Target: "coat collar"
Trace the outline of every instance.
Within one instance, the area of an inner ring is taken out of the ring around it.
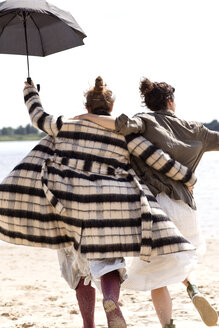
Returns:
[[[173,111],[169,110],[161,110],[154,112],[157,114],[165,115],[169,116],[176,117],[175,113]]]

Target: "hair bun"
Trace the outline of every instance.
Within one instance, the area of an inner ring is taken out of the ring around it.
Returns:
[[[149,80],[150,79],[144,78],[143,78],[140,85],[140,91],[142,96],[143,96],[152,91],[154,87],[154,83]]]
[[[100,94],[103,90],[104,88],[104,85],[102,77],[98,76],[95,81],[95,85],[94,90],[96,92],[100,92]]]

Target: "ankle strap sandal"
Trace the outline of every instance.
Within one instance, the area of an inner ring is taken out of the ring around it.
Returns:
[[[166,328],[176,328],[175,324],[173,324],[173,319],[171,319],[170,322],[170,324],[166,324],[165,327]]]
[[[207,299],[201,293],[196,285],[192,285],[189,281],[188,283],[187,292],[193,303],[195,307],[199,313],[203,322],[208,326],[216,326],[217,324],[218,319],[218,315],[217,311],[213,308]]]
[[[187,292],[190,298],[193,299],[194,296],[198,294],[200,294],[200,292],[197,286],[196,285],[192,285],[189,281],[188,283]]]

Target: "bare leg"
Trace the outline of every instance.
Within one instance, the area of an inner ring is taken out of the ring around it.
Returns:
[[[106,274],[101,277],[101,285],[103,296],[103,304],[107,319],[108,323],[108,328],[126,328],[127,326],[124,319],[118,303],[120,291],[120,278],[119,274],[117,270],[116,270]]]
[[[190,281],[188,277],[182,282],[187,288],[189,285],[189,283]]]
[[[159,319],[162,326],[164,328],[166,324],[170,324],[172,316],[172,301],[168,290],[167,287],[163,287],[161,288],[155,289],[151,291],[151,295],[154,306]]]
[[[84,280],[82,277],[76,289],[76,295],[78,302],[81,314],[83,321],[83,328],[95,328],[94,318],[95,304],[95,290],[90,284],[85,286],[84,284]]]

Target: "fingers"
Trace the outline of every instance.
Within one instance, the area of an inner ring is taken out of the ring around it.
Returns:
[[[69,118],[71,120],[79,120],[79,116],[77,116]]]
[[[78,115],[72,118],[72,120],[82,120],[86,114],[80,114],[82,115]]]
[[[194,186],[189,186],[191,187],[187,187],[190,193],[193,194]]]
[[[30,87],[31,86],[35,87],[35,86],[32,80],[31,79],[31,84],[30,84],[26,81],[24,82],[25,86],[26,87]]]

